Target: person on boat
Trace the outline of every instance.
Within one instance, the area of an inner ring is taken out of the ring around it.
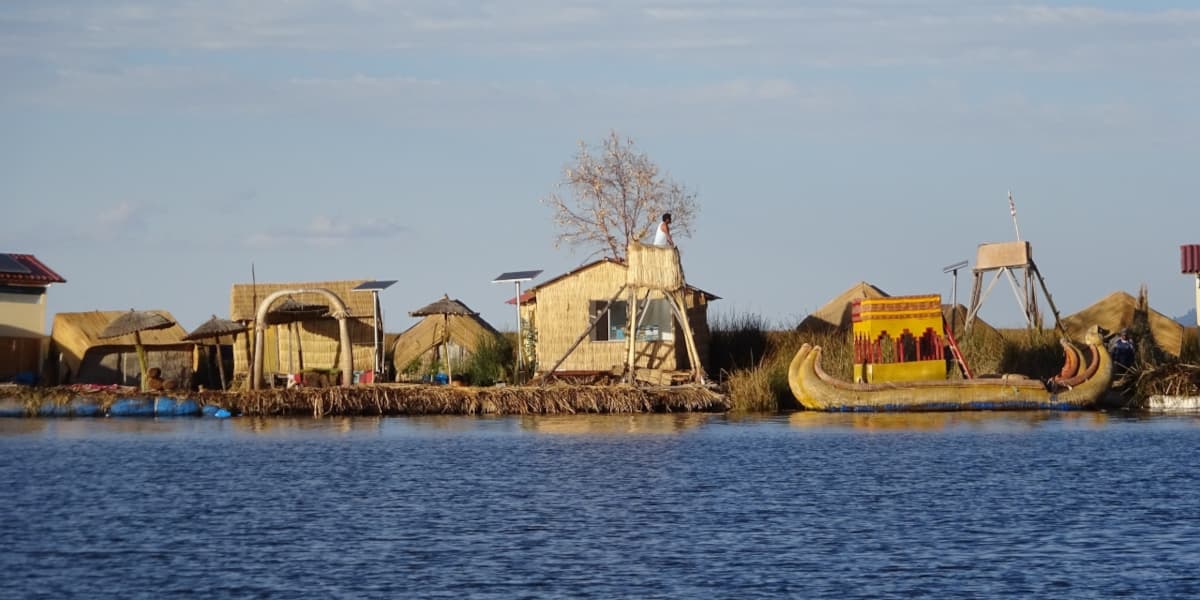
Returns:
[[[663,213],[661,222],[658,227],[654,238],[653,245],[660,247],[675,247],[670,231],[670,225],[672,218],[671,213]]]
[[[1134,360],[1135,350],[1133,342],[1130,340],[1128,328],[1122,328],[1115,339],[1110,344],[1110,352],[1114,365],[1121,370],[1129,370],[1132,366]]]

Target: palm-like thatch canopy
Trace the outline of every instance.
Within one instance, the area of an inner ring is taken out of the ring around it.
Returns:
[[[217,317],[214,314],[211,319],[202,324],[185,336],[183,339],[193,341],[211,338],[217,338],[228,335],[234,335],[246,331],[247,325],[234,321]]]
[[[473,316],[478,314],[456,299],[451,299],[445,294],[442,298],[419,309],[409,312],[410,316],[416,317],[434,315],[460,315]]]
[[[211,338],[214,340],[214,345],[218,345],[220,336],[233,335],[244,332],[247,328],[245,324],[221,318],[214,315],[209,319],[183,338],[194,341]],[[226,388],[226,378],[222,360],[218,350],[216,359],[222,391]]]
[[[419,309],[410,312],[410,316],[418,317],[423,316],[442,315],[443,319],[442,346],[446,359],[447,374],[452,381],[453,375],[451,361],[449,355],[449,345],[450,341],[448,320],[451,315],[474,316],[478,314],[456,299],[451,299],[445,293],[442,298]]]
[[[146,330],[163,329],[173,326],[174,322],[155,312],[147,311],[138,311],[132,309],[115,318],[98,334],[99,338],[105,339],[118,337]]]
[[[130,334],[134,334],[135,348],[138,358],[141,376],[140,381],[140,386],[143,391],[147,390],[148,365],[145,351],[139,333],[143,331],[169,328],[175,325],[173,321],[155,312],[130,309],[128,313],[123,313],[112,320],[98,336],[104,339],[119,337]]]

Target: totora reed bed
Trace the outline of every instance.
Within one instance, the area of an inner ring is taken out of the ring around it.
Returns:
[[[87,393],[64,388],[24,388],[4,390],[0,395],[4,414],[15,416],[105,416],[119,403],[141,399],[153,406],[156,399],[167,398],[193,402],[199,407],[221,407],[235,415],[258,416],[310,415],[314,416],[455,414],[464,415],[553,415],[587,413],[722,412],[730,408],[727,398],[707,388],[698,386],[678,386],[666,388],[637,388],[630,386],[522,386],[475,388],[469,387],[390,384],[373,386],[278,389],[232,392],[200,392],[184,395],[158,396],[135,393],[95,392]]]

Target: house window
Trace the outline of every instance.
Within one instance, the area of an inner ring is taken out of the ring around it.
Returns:
[[[637,336],[638,342],[674,341],[673,315],[666,299],[658,298],[643,302],[639,301]],[[627,300],[619,300],[611,303],[611,309],[605,312],[606,301],[591,301],[589,304],[591,317],[599,319],[591,335],[591,341],[625,341],[629,326],[629,308]]]
[[[638,320],[637,335],[637,341],[652,342],[663,341],[670,342],[674,340],[673,315],[667,300],[662,298],[656,298],[644,303],[639,302],[637,320]]]
[[[609,310],[605,311],[608,303],[601,301],[593,301],[589,303],[592,319],[599,319],[591,334],[591,341],[607,341],[624,340],[626,329],[628,325],[628,305],[626,300],[619,300],[611,303]]]

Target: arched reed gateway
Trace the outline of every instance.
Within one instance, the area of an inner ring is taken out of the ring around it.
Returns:
[[[929,295],[880,298],[865,298],[854,301],[852,307],[854,366],[854,380],[861,382],[883,382],[946,379],[947,369],[944,351],[944,325],[940,295]]]

